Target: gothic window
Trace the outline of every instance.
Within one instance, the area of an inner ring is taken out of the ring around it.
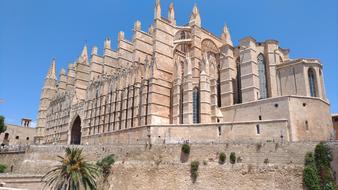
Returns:
[[[221,89],[220,74],[220,64],[218,64],[217,73],[218,77],[217,78],[217,103],[218,107],[221,107]]]
[[[235,103],[238,104],[238,103],[242,103],[242,99],[241,84],[241,71],[240,60],[241,59],[237,58],[236,63],[236,80],[235,93],[236,99]]]
[[[179,105],[179,119],[180,119],[179,123],[182,124],[183,124],[183,84],[181,84],[180,89],[180,98],[179,102],[180,100]]]
[[[193,93],[193,123],[200,123],[200,95],[199,90],[196,86],[196,88],[194,88]]]
[[[313,68],[309,68],[308,73],[309,84],[310,92],[310,96],[313,97],[317,97],[317,93],[316,80],[315,72]]]
[[[183,97],[184,99],[183,92],[183,85],[181,82],[180,89],[180,99],[179,106],[179,110],[180,118],[179,116],[180,122],[178,123],[183,124]],[[184,63],[185,62],[181,61],[181,77],[183,80]]]
[[[180,39],[186,39],[185,31],[182,31],[180,34]]]
[[[259,83],[260,95],[260,99],[268,98],[267,97],[267,82],[266,69],[266,65],[263,54],[259,54],[257,58],[258,66]]]

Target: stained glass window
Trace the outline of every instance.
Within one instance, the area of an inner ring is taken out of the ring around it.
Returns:
[[[259,81],[260,97],[258,98],[262,99],[267,98],[267,87],[266,66],[263,54],[259,54],[257,58],[258,66]]]
[[[311,67],[308,71],[309,84],[310,92],[310,96],[315,97],[317,96],[316,85],[316,81],[315,72]]]
[[[236,76],[236,91],[235,93],[237,97],[236,98],[236,102],[234,103],[242,103],[242,99],[241,84],[241,70],[240,61],[239,57],[236,61],[236,71],[237,69]]]
[[[199,90],[198,88],[194,88],[193,93],[193,123],[200,123],[200,97]]]

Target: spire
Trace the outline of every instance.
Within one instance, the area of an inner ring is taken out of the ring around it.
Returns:
[[[141,30],[141,23],[138,19],[134,24],[134,31],[138,31]]]
[[[148,32],[151,36],[153,34],[154,30],[153,24],[152,26],[151,24],[148,30]]]
[[[172,1],[169,6],[168,15],[168,20],[169,20],[171,24],[176,25],[175,14],[174,9],[174,5]]]
[[[46,78],[49,78],[57,80],[56,79],[56,59],[54,58],[53,57],[51,67],[49,68],[48,73]]]
[[[88,61],[88,55],[87,46],[86,44],[83,48],[82,52],[78,60],[79,63],[86,63],[87,65]]]
[[[189,24],[192,25],[196,25],[200,27],[201,27],[201,20],[200,16],[199,11],[196,4],[195,4],[193,8],[192,14],[190,18]]]
[[[111,42],[109,38],[110,37],[106,37],[104,44],[104,49],[111,49]]]
[[[64,68],[62,68],[60,74],[61,75],[65,75],[66,73]]]
[[[93,46],[92,48],[91,55],[97,55],[98,54],[98,50],[97,46]]]
[[[221,33],[221,38],[225,44],[227,44],[233,46],[233,45],[230,34],[229,30],[226,24],[225,23],[223,30],[222,35]]]
[[[124,32],[122,31],[121,30],[118,34],[118,41],[124,40]]]
[[[155,6],[154,19],[160,19],[161,17],[161,9],[160,0],[156,0]]]

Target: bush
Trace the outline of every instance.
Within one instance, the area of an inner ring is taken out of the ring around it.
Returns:
[[[219,162],[220,164],[224,164],[226,159],[226,154],[223,152],[222,151],[219,155]]]
[[[315,169],[314,165],[307,165],[309,166],[305,166],[304,170],[304,174],[303,179],[304,177],[304,182],[306,186],[309,190],[320,190],[320,182],[317,174],[316,167]]]
[[[316,147],[315,149],[315,153],[314,158],[317,171],[318,176],[319,174],[321,186],[324,188],[328,185],[327,184],[333,183],[334,185],[334,178],[333,173],[331,168],[330,163],[332,160],[331,152],[329,146],[323,143],[319,143]]]
[[[198,175],[198,171],[199,165],[200,164],[199,161],[195,161],[197,160],[191,162],[191,166],[190,173],[191,171],[191,176],[193,183],[195,183]]]
[[[268,164],[269,163],[269,159],[267,158],[265,159],[264,160],[264,164]]]
[[[234,152],[231,152],[230,157],[230,162],[231,164],[235,164],[236,160],[236,156]]]
[[[7,167],[6,165],[2,164],[0,164],[0,173],[4,173]]]
[[[107,179],[111,172],[111,165],[115,163],[114,156],[112,153],[111,155],[109,155],[105,157],[101,160],[97,161],[96,165],[101,169],[103,178],[105,179],[103,180],[107,180]]]
[[[325,184],[325,185],[323,189],[324,190],[337,190],[337,188],[333,182],[332,182]]]
[[[304,182],[306,186],[309,190],[317,190],[321,189],[326,190],[335,190],[337,189],[335,185],[334,180],[333,172],[331,168],[330,163],[332,161],[332,157],[330,149],[327,145],[323,143],[319,143],[315,148],[315,153],[308,152],[305,157],[304,180]]]
[[[183,144],[181,150],[183,153],[188,154],[190,153],[190,148],[189,144]]]
[[[323,143],[320,143],[316,146],[315,151],[315,160],[317,169],[319,169],[323,167],[330,167],[330,162],[332,161],[331,152],[328,146]]]
[[[312,152],[307,152],[305,156],[305,166],[311,165],[315,165],[315,162],[314,157]]]

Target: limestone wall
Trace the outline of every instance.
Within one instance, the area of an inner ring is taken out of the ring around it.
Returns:
[[[268,159],[270,164],[290,164],[303,165],[305,152],[313,150],[315,144],[309,143],[299,143],[285,144],[269,142],[264,143],[244,143],[200,144],[195,144],[191,145],[191,152],[188,160],[195,160],[217,162],[219,152],[224,152],[227,156],[227,161],[231,152],[235,152],[237,157],[241,157],[241,163],[263,165],[265,159]],[[118,161],[129,162],[148,162],[153,163],[157,162],[166,163],[181,163],[181,144],[175,145],[109,145],[83,146],[86,158],[90,160],[95,161],[109,154],[115,154]],[[57,164],[57,155],[63,155],[66,146],[56,145],[55,146],[50,145],[46,146],[31,146],[28,150],[26,154],[0,154],[0,160],[4,163],[10,165],[14,165],[14,173],[38,174],[42,174],[49,170],[53,165]]]
[[[207,163],[207,165],[200,164],[198,174],[197,181],[193,184],[190,177],[190,163],[182,164],[161,164],[158,166],[145,164],[127,163],[123,164],[119,163],[113,166],[113,174],[109,179],[110,189],[147,190],[153,189],[164,190],[180,189],[193,190],[213,189],[218,190],[228,189],[235,190],[285,190],[289,189],[296,190],[303,190],[302,177],[303,168],[300,166],[290,166],[286,165],[282,166],[269,165],[261,166],[254,166],[246,164],[237,164],[233,165],[229,164],[221,165],[217,163]]]
[[[34,136],[36,135],[36,130],[35,128],[19,126],[15,125],[7,124],[7,128],[5,132],[0,134],[0,144],[2,143],[12,145],[21,145],[32,144],[34,140]],[[8,135],[7,140],[5,137],[7,133]]]
[[[292,189],[294,190],[303,189],[302,180],[302,175],[305,153],[313,150],[316,143],[295,143],[285,144],[279,143],[267,142],[265,143],[241,143],[199,144],[191,144],[191,151],[188,157],[181,156],[181,144],[143,146],[141,145],[109,145],[81,146],[84,150],[85,157],[91,161],[95,161],[109,154],[115,154],[116,163],[113,165],[112,174],[109,179],[109,183],[110,189],[224,189],[224,188],[245,190],[246,189]],[[26,154],[14,155],[0,155],[0,160],[9,162],[14,161],[15,166],[12,175],[17,176],[21,175],[26,176],[40,176],[52,168],[57,162],[57,155],[63,155],[66,146],[56,145],[57,146],[50,145],[46,146],[31,146]],[[190,175],[190,162],[197,159],[200,163],[197,181],[193,185]],[[234,165],[230,164],[229,158],[230,152],[235,152],[237,157],[238,162]],[[218,163],[218,157],[220,152],[226,153],[226,161],[223,165]],[[0,180],[6,179],[0,175]],[[28,189],[35,189],[27,186]],[[15,181],[10,182],[15,185]]]
[[[244,121],[249,121],[253,122],[257,120],[273,120],[284,119],[288,120],[288,132],[290,141],[326,141],[333,138],[333,129],[330,114],[329,104],[324,100],[317,98],[298,96],[284,96],[280,97],[272,98],[231,106],[221,108],[225,121],[237,122]],[[276,133],[281,131],[275,131]]]
[[[233,142],[264,142],[268,141],[279,142],[288,142],[289,140],[288,122],[285,120],[276,120],[272,121],[253,121],[247,122],[225,123],[211,124],[189,125],[155,125],[132,128],[117,131],[107,132],[100,134],[82,137],[82,143],[86,145],[89,144],[139,144],[143,145],[150,144],[174,144],[188,141],[192,143],[208,143]]]

